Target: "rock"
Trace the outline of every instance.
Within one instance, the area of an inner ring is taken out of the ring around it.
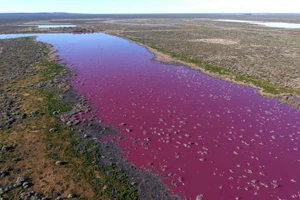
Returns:
[[[27,116],[26,112],[25,114],[24,112],[20,117],[21,120],[25,119]]]
[[[9,149],[9,147],[5,145],[3,145],[1,151],[4,153],[8,151]]]
[[[197,200],[203,200],[203,195],[201,194],[197,196],[196,199]]]
[[[24,177],[18,177],[16,183],[17,187],[21,186],[26,180],[26,178]]]
[[[132,186],[136,186],[138,184],[136,182],[132,182],[130,183]]]
[[[8,174],[11,170],[12,172],[14,168],[10,166],[8,167],[7,168]]]
[[[59,111],[53,111],[52,115],[53,114],[54,115],[58,115],[59,113]]]
[[[12,125],[16,120],[14,118],[10,118],[10,119],[6,121],[7,126],[8,125]]]
[[[69,194],[68,194],[67,198],[70,199],[75,198],[75,195],[71,193]]]
[[[77,125],[81,122],[79,120],[74,120],[73,125]]]
[[[70,121],[68,121],[67,120],[66,125],[70,127],[71,125],[72,127],[72,122]]]
[[[2,178],[9,175],[9,173],[8,172],[4,172],[0,171],[0,178]]]
[[[31,114],[31,118],[32,117],[36,116],[39,112],[37,111],[33,111],[29,114]]]
[[[53,145],[52,144],[48,144],[46,148],[47,150],[51,150],[53,147]]]
[[[57,161],[56,160],[55,165],[60,166],[64,164],[64,162],[62,161]]]
[[[66,116],[62,115],[60,118],[60,119],[64,124],[66,121]]]
[[[30,183],[28,182],[24,182],[22,185],[24,189],[29,188],[30,187]]]
[[[24,192],[20,194],[20,198],[18,199],[25,200],[46,200],[47,198],[43,195],[33,191],[26,193]]]
[[[12,160],[13,162],[17,162],[21,160],[21,158],[17,157],[19,158],[13,158]]]
[[[132,129],[128,129],[127,127],[126,131],[128,132],[132,132]]]
[[[14,173],[17,174],[21,173],[21,169],[19,168],[18,168],[14,170]]]
[[[57,131],[57,129],[56,128],[52,128],[48,131],[51,133],[53,133]]]
[[[54,188],[50,188],[49,193],[52,197],[55,191]]]

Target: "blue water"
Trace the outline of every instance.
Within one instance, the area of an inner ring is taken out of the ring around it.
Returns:
[[[242,20],[231,20],[225,19],[222,19],[218,20],[214,20],[217,21],[229,22],[246,23],[260,25],[261,25],[274,28],[279,28],[294,29],[298,29],[300,28],[300,24],[294,23],[275,22],[264,22],[258,21]]]
[[[22,26],[34,26],[40,29],[53,28],[65,28],[76,27],[76,25],[19,25]]]

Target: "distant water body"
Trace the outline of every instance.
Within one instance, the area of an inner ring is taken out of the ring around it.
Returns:
[[[300,24],[294,23],[275,22],[265,22],[245,20],[231,20],[225,19],[222,19],[218,20],[214,20],[217,21],[229,22],[246,23],[260,25],[261,25],[274,28],[278,28],[295,29],[300,29]]]
[[[76,27],[76,25],[19,25],[22,26],[34,26],[40,29],[51,28],[65,28]]]

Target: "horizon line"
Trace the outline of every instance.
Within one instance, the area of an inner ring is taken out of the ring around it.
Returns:
[[[77,14],[96,15],[144,15],[142,14],[148,15],[167,14],[300,14],[300,12],[296,13],[292,12],[227,12],[221,13],[223,12],[218,12],[212,13],[214,12],[208,13],[188,13],[184,12],[170,13],[86,13],[68,12],[0,12],[0,14]]]

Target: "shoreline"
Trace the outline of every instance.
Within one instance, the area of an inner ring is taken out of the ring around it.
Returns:
[[[229,73],[229,75],[225,74],[221,74],[217,72],[213,72],[204,68],[203,66],[200,66],[191,62],[182,60],[173,56],[169,55],[165,52],[163,52],[159,49],[155,47],[151,47],[151,44],[146,44],[135,39],[122,35],[122,32],[118,31],[102,31],[98,32],[92,32],[95,33],[104,33],[110,35],[116,36],[137,44],[146,48],[149,52],[153,53],[155,57],[154,60],[164,63],[169,64],[180,64],[194,70],[197,70],[209,76],[236,84],[245,86],[250,87],[256,89],[258,94],[264,97],[278,99],[278,102],[281,103],[287,104],[297,109],[300,109],[300,90],[293,88],[286,88],[281,85],[274,85],[264,80],[257,78],[253,77],[254,79],[254,82],[251,77],[246,77],[242,75],[233,72],[222,67],[218,66],[210,65],[213,67],[217,67],[219,71],[224,69],[225,73]],[[266,85],[266,87],[271,87],[271,89],[280,90],[289,90],[293,92],[279,92],[279,94],[273,94],[270,92],[265,92],[265,88],[255,85],[255,82],[259,82],[256,84]],[[49,32],[32,32],[37,34],[48,33],[58,33],[50,29]],[[47,44],[53,53],[57,52],[51,44]],[[52,56],[53,61],[58,62],[59,60],[58,56]],[[66,33],[76,34],[75,32],[59,32],[68,34]],[[204,61],[198,60],[202,64],[208,64]],[[239,78],[242,80],[235,80]],[[12,34],[11,32],[7,34]]]
[[[115,167],[120,170],[127,178],[133,188],[138,189],[137,195],[138,193],[137,199],[147,199],[151,196],[156,196],[157,199],[168,200],[177,200],[181,199],[177,195],[172,195],[166,192],[168,188],[161,180],[159,176],[149,171],[137,169],[132,163],[125,161],[119,152],[119,149],[116,141],[102,141],[103,138],[109,135],[114,135],[118,133],[118,130],[110,125],[105,126],[99,122],[93,122],[88,120],[78,121],[73,117],[78,113],[92,113],[88,100],[85,99],[74,90],[71,88],[65,92],[65,99],[80,99],[80,102],[77,101],[76,106],[73,106],[72,110],[68,113],[66,113],[60,117],[60,123],[71,127],[78,142],[80,141],[96,145],[97,151],[101,157],[101,159],[94,159],[93,163],[97,163],[106,167]],[[52,44],[46,44],[50,50],[49,54],[51,61],[56,63],[60,60],[59,55],[52,55],[57,51]],[[67,69],[68,72],[66,76],[60,79],[69,83],[74,76],[74,72],[65,67],[62,67]]]
[[[180,64],[191,69],[199,71],[213,78],[217,78],[225,81],[244,86],[254,88],[260,96],[267,98],[278,99],[278,102],[281,103],[287,104],[297,109],[300,109],[300,96],[300,91],[296,90],[299,94],[287,93],[274,94],[266,92],[265,92],[263,88],[256,85],[250,82],[240,81],[234,80],[236,79],[232,76],[228,75],[223,75],[209,71],[197,65],[190,62],[183,61],[179,59],[173,57],[154,48],[135,40],[130,38],[124,37],[121,35],[116,34],[112,33],[107,33],[130,41],[131,42],[135,43],[140,46],[145,47],[149,52],[154,54],[154,60],[160,62],[168,64]],[[275,86],[274,84],[274,87],[282,87],[280,86]]]
[[[70,80],[73,76],[72,71],[68,70],[69,69],[58,64],[59,59],[58,55],[53,55],[56,51],[52,45],[43,43],[48,49],[48,57],[50,63],[55,63],[55,65],[63,68],[68,71],[60,75],[55,72],[53,77],[49,75],[51,78],[45,84],[37,87],[48,87],[52,89],[61,84],[63,85],[59,94],[63,96],[64,101],[68,102],[73,99],[75,99],[72,105],[72,110],[62,115],[60,113],[56,116],[59,117],[60,125],[67,126],[72,132],[76,136],[74,144],[76,146],[75,150],[82,145],[80,141],[86,143],[83,145],[95,145],[100,154],[91,160],[90,154],[85,156],[89,156],[89,161],[93,164],[97,163],[106,167],[115,167],[125,173],[125,174],[131,182],[129,183],[136,188],[144,188],[140,190],[140,195],[153,195],[153,191],[150,186],[156,186],[153,188],[160,188],[156,195],[158,199],[176,199],[176,197],[168,196],[166,192],[167,189],[165,185],[161,183],[159,177],[154,174],[135,168],[132,164],[128,163],[122,159],[121,155],[115,153],[118,149],[117,145],[113,142],[104,142],[100,139],[108,134],[113,134],[117,131],[112,126],[104,126],[98,123],[87,121],[82,122],[76,121],[75,115],[79,112],[84,112],[89,109],[86,104],[86,101],[71,88],[67,87]],[[172,57],[146,45],[132,40],[126,39],[146,48],[155,55],[155,59],[160,62],[171,63],[179,63],[196,70],[198,70],[215,78],[219,78],[223,80],[254,88],[258,88],[258,93],[263,96],[266,96],[260,87],[253,86],[249,83],[244,83],[238,82],[225,76],[207,71],[194,64],[182,61]],[[276,95],[268,94],[270,98],[277,98],[282,97],[287,94]],[[144,181],[145,178],[151,181]],[[54,79],[58,79],[55,83]],[[102,130],[100,134],[98,130]],[[55,112],[51,110],[52,113]],[[146,199],[141,197],[140,197],[142,199]]]
[[[56,51],[52,45],[38,42],[32,38],[32,42],[43,44],[43,55],[27,69],[32,71],[19,78],[14,79],[1,86],[1,90],[12,102],[10,107],[16,107],[19,111],[22,118],[9,126],[0,130],[0,157],[1,163],[0,170],[5,178],[1,178],[0,191],[0,198],[12,197],[16,199],[26,199],[32,197],[37,199],[50,198],[67,198],[71,197],[93,199],[149,199],[176,200],[180,198],[167,193],[168,188],[162,182],[159,176],[144,170],[139,170],[132,164],[125,161],[121,155],[116,141],[101,141],[104,136],[118,133],[116,129],[109,125],[105,126],[99,123],[87,120],[79,121],[75,118],[77,113],[89,113],[90,109],[87,101],[68,85],[74,74],[71,70],[58,64],[59,55],[52,55]],[[21,171],[16,175],[9,172],[17,167]],[[14,186],[16,180],[23,180]]]

